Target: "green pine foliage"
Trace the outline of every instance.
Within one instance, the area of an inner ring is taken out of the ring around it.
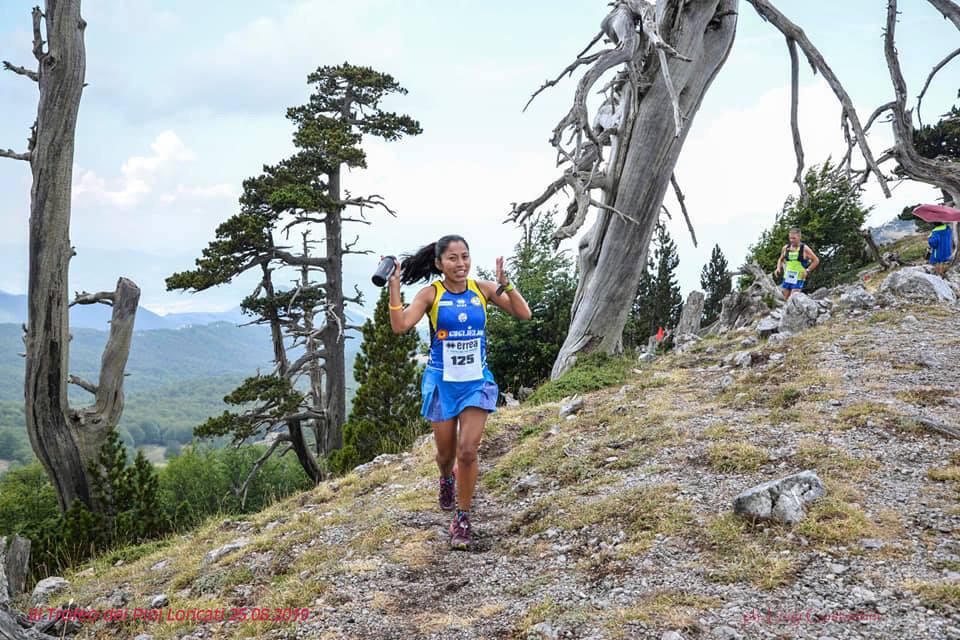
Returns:
[[[914,148],[924,157],[932,159],[942,157],[955,161],[960,160],[960,109],[952,107],[950,111],[946,114],[934,125],[925,125],[919,129],[914,129]]]
[[[955,162],[960,161],[960,109],[952,107],[949,113],[945,114],[935,125],[925,125],[919,129],[914,129],[914,147],[922,156],[931,159],[938,158],[945,158]],[[915,217],[912,212],[920,203],[904,208],[898,218],[902,220],[914,220],[918,231],[926,233],[932,230],[938,224],[927,222]]]
[[[802,231],[802,241],[818,254],[821,260],[820,266],[809,276],[805,290],[809,291],[850,281],[855,275],[857,270],[871,261],[864,241],[859,232],[870,210],[862,204],[861,190],[853,184],[827,160],[823,165],[811,167],[804,176],[804,182],[809,195],[805,202],[793,196],[787,198],[772,227],[764,231],[756,244],[750,247],[747,259],[757,263],[767,272],[774,272],[782,248],[788,241],[788,232],[791,227],[799,227]]]
[[[284,425],[307,474],[318,480],[320,463],[309,459],[311,449],[303,434],[301,422],[327,420],[322,426],[335,436],[343,426],[346,389],[344,339],[336,327],[345,325],[342,253],[350,248],[329,244],[341,236],[344,222],[357,221],[344,214],[348,207],[360,206],[360,219],[365,208],[381,204],[378,196],[359,198],[340,192],[341,168],[366,168],[366,154],[361,145],[365,135],[392,141],[422,132],[419,123],[411,117],[383,110],[382,102],[393,94],[407,94],[391,75],[346,63],[336,66],[322,66],[307,77],[314,90],[306,104],[287,109],[287,117],[293,124],[294,154],[274,165],[264,165],[262,174],[244,180],[239,211],[216,228],[216,237],[203,251],[193,270],[175,273],[165,280],[168,289],[199,291],[227,283],[251,270],[263,275],[254,291],[243,300],[240,307],[259,324],[269,325],[278,370],[274,375],[250,377],[224,400],[239,407],[206,421],[195,433],[202,436],[231,436],[239,443],[275,425]],[[318,229],[328,242],[311,241],[327,248],[324,254],[290,253],[290,232],[302,233],[305,253],[309,234]],[[305,373],[323,359],[322,394],[314,384],[305,395],[294,390],[291,382]],[[317,338],[306,341],[307,356],[285,367],[283,354],[322,324]],[[273,284],[288,276],[302,278],[297,287],[283,290]],[[324,273],[324,281],[310,280],[308,266]],[[326,455],[327,439],[320,443]]]
[[[711,253],[710,261],[701,270],[700,283],[705,295],[704,309],[701,324],[705,326],[710,325],[718,319],[721,311],[722,299],[732,291],[732,282],[728,274],[729,265],[719,245],[715,245]]]
[[[676,326],[682,310],[683,302],[676,276],[676,270],[679,260],[675,244],[665,226],[658,222],[651,246],[652,250],[647,267],[641,274],[629,317],[624,329],[623,341],[626,348],[641,348],[645,346],[649,337],[656,334],[659,328],[669,329]]]
[[[567,334],[573,300],[577,284],[572,258],[565,251],[556,252],[552,238],[556,225],[552,213],[534,217],[522,225],[522,238],[515,246],[515,253],[507,262],[507,270],[512,281],[528,303],[532,313],[531,321],[519,322],[493,305],[489,304],[486,331],[488,341],[487,363],[502,390],[516,393],[522,387],[535,388],[549,378],[552,367]],[[495,275],[481,269],[480,274],[483,279],[493,280]]]
[[[375,309],[374,318],[365,322],[362,328],[363,341],[354,366],[354,374],[359,386],[354,399],[350,416],[344,427],[344,446],[330,455],[330,466],[334,471],[342,473],[370,460],[382,453],[391,453],[406,450],[416,437],[427,430],[428,425],[420,416],[421,398],[419,388],[421,370],[416,361],[420,340],[415,330],[396,335],[391,328],[389,314],[389,290],[384,287]]]

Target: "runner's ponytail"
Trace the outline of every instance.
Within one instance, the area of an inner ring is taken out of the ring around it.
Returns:
[[[401,265],[401,282],[408,285],[428,280],[434,275],[442,274],[441,270],[436,266],[436,259],[440,257],[449,245],[453,242],[462,242],[469,250],[469,245],[463,237],[458,235],[446,235],[438,240],[423,247],[413,254],[404,256]]]

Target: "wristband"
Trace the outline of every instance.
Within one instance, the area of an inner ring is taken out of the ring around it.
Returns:
[[[501,284],[496,291],[497,296],[504,294],[502,293],[513,291],[515,287],[511,282],[506,284]]]
[[[403,310],[403,306],[402,304],[397,306],[389,305],[388,305],[390,310]]]

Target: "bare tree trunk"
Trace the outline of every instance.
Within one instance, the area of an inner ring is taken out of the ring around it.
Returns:
[[[327,268],[325,286],[327,310],[327,317],[322,339],[326,351],[325,364],[325,439],[322,450],[327,454],[343,446],[342,428],[346,418],[346,384],[344,342],[347,325],[344,310],[343,279],[342,209],[337,208],[328,212],[325,218],[325,232]],[[328,175],[330,197],[337,203],[341,198],[341,171],[339,167]]]
[[[630,120],[633,126],[623,132],[625,157],[614,159],[615,167],[609,174],[615,179],[613,200],[606,203],[624,215],[605,209],[598,211],[596,222],[580,243],[580,280],[573,305],[570,329],[553,368],[552,377],[558,377],[573,365],[578,354],[599,351],[618,351],[621,347],[621,336],[640,274],[637,265],[645,264],[649,244],[681,148],[706,91],[728,56],[735,35],[737,0],[712,0],[695,3],[667,2],[659,22],[662,32],[676,36],[673,48],[691,59],[647,60],[648,68],[666,62],[678,98],[681,126],[678,134],[671,98],[671,87],[662,74],[652,75],[652,83],[632,109]]]
[[[301,466],[314,483],[321,482],[323,474],[304,437],[301,420],[297,419],[290,419],[285,421],[289,436],[290,445],[296,455]],[[287,356],[284,344],[279,317],[275,307],[271,306],[269,314],[271,334],[278,374],[282,377],[286,376],[290,365]],[[262,263],[263,277],[262,285],[269,300],[275,300],[275,291],[272,281],[272,275],[267,263]],[[250,478],[258,471],[259,466],[255,465],[251,473]],[[249,479],[244,485],[244,495]],[[275,447],[271,447],[271,454]]]
[[[892,266],[882,255],[869,229],[864,228],[859,231],[861,236],[863,237],[870,251],[870,252],[883,270],[887,270]]]
[[[30,161],[33,177],[29,231],[28,321],[25,330],[26,375],[24,388],[26,425],[32,447],[53,482],[61,510],[66,510],[77,498],[96,511],[105,508],[92,502],[90,468],[110,430],[117,424],[123,409],[122,385],[140,291],[134,283],[121,277],[114,292],[79,294],[73,304],[105,303],[113,306],[110,335],[102,357],[99,381],[95,384],[68,375],[69,333],[67,293],[69,262],[74,253],[69,238],[75,131],[85,75],[84,21],[80,14],[80,0],[47,0],[45,12],[33,9],[33,52],[39,64],[36,72],[5,62],[5,68],[38,83],[39,95],[37,115],[27,153],[0,152],[1,156]],[[76,411],[69,407],[67,389],[68,380],[96,395],[94,404]],[[41,32],[44,21],[48,40],[45,51]]]
[[[303,330],[307,337],[305,347],[306,355],[310,357],[308,368],[310,384],[311,409],[319,415],[324,414],[324,397],[322,367],[317,356],[320,346],[314,334],[314,322],[315,312],[313,308],[304,308]],[[320,456],[323,452],[325,426],[326,418],[313,418],[311,422],[315,440],[315,455]],[[301,286],[305,289],[311,286],[310,275],[310,266],[305,262],[301,267]],[[309,243],[308,238],[309,232],[304,232],[302,249],[304,257],[309,257]]]

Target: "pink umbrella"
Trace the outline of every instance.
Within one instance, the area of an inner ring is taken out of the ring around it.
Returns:
[[[925,204],[914,209],[913,214],[917,217],[928,222],[960,222],[960,209],[939,205],[931,205]]]

